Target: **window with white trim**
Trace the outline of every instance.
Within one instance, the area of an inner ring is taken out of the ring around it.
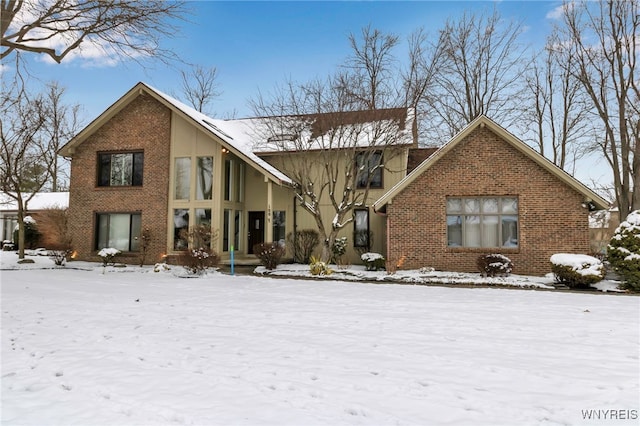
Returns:
[[[518,197],[448,197],[446,211],[448,247],[512,248],[518,248]]]

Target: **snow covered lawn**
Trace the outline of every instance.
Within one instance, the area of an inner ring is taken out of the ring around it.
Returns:
[[[195,279],[177,278],[169,272],[155,273],[148,268],[104,268],[84,263],[84,270],[62,269],[3,270],[1,274],[2,318],[2,424],[129,425],[184,424],[215,425],[512,425],[599,424],[583,416],[604,415],[604,410],[620,410],[635,418],[606,424],[637,424],[640,389],[640,300],[637,296],[513,290],[497,288],[456,288],[281,279],[215,274]]]

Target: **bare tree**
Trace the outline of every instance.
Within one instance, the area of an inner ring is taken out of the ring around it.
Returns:
[[[474,119],[483,114],[510,126],[522,90],[521,77],[526,66],[525,54],[518,41],[522,26],[515,22],[504,23],[498,12],[494,10],[491,14],[484,13],[476,15],[466,13],[457,21],[449,20],[441,31],[435,47],[439,51],[436,56],[438,60],[437,66],[438,72],[434,74],[435,80],[429,94],[432,104],[431,121],[434,125],[431,130],[431,134],[447,137],[453,136]],[[443,130],[449,134],[443,135]]]
[[[264,141],[264,145],[255,148],[259,151],[278,152],[278,167],[293,180],[298,203],[314,218],[322,245],[322,261],[329,261],[334,243],[340,231],[353,221],[353,210],[366,205],[371,184],[381,177],[386,165],[399,151],[395,148],[398,143],[413,143],[409,129],[404,129],[408,120],[406,108],[393,108],[404,104],[393,51],[399,41],[396,37],[365,26],[359,39],[352,34],[349,38],[352,52],[338,72],[324,80],[316,80],[300,85],[290,81],[267,100],[261,95],[251,103],[256,115],[262,117],[258,139]],[[323,205],[331,206],[323,213]],[[325,217],[329,210],[332,217]]]
[[[45,97],[40,94],[32,96],[25,91],[22,82],[9,82],[9,89],[4,81],[2,87],[2,99],[0,103],[0,187],[7,195],[15,200],[18,208],[18,221],[19,231],[18,235],[19,255],[20,260],[24,258],[24,244],[25,240],[24,221],[28,203],[39,189],[47,183],[49,166],[45,163],[52,158],[41,138],[42,131],[46,124],[48,111],[46,106]],[[33,173],[32,164],[44,164],[45,166],[40,173]]]
[[[351,56],[347,59],[345,67],[350,71],[346,74],[349,78],[343,88],[364,109],[374,109],[384,107],[390,99],[396,100],[398,96],[394,77],[395,65],[395,59],[393,52],[398,44],[398,36],[391,34],[385,34],[368,26],[362,29],[360,38],[353,34],[348,35],[352,52]]]
[[[525,134],[531,134],[530,140],[540,153],[559,167],[574,175],[577,161],[589,152],[588,146],[593,137],[593,127],[591,123],[590,109],[579,81],[573,77],[570,66],[574,61],[571,52],[558,51],[555,47],[558,43],[556,37],[550,37],[547,45],[533,62],[525,76],[526,85],[528,94],[526,98],[531,100],[522,103],[524,120],[521,125]]]
[[[46,153],[47,157],[44,162],[49,168],[48,173],[50,177],[50,191],[55,192],[68,188],[69,168],[69,161],[58,156],[59,149],[72,137],[76,134],[80,127],[79,117],[80,105],[76,104],[69,105],[65,103],[63,98],[65,91],[64,87],[59,86],[57,82],[51,82],[46,85],[46,103],[50,112],[46,119],[47,122],[43,130],[43,137],[49,139],[46,143],[48,148]]]
[[[217,81],[218,75],[217,67],[206,68],[200,65],[196,65],[187,70],[181,70],[182,86],[181,84],[182,93],[190,105],[195,109],[200,112],[207,114],[211,113],[208,109],[210,103],[222,94]]]
[[[178,1],[150,0],[48,0],[0,0],[0,27],[2,31],[0,59],[4,59],[14,51],[29,52],[46,55],[59,64],[70,53],[82,48],[96,48],[118,56],[131,57],[143,56],[164,59],[173,57],[172,53],[161,47],[161,38],[166,37],[173,37],[177,31],[171,20],[182,18],[186,11],[184,2]]]
[[[419,28],[408,36],[408,55],[406,67],[400,71],[404,91],[405,105],[413,109],[415,116],[412,130],[414,141],[418,142],[421,136],[426,140],[427,136],[423,128],[434,102],[429,96],[433,89],[439,62],[439,55],[441,51],[428,42],[428,35],[423,28]]]
[[[272,159],[266,154],[265,159],[277,162],[277,166],[293,180],[298,204],[312,216],[317,227],[322,245],[322,259],[327,262],[331,257],[331,250],[339,232],[353,221],[353,209],[365,206],[372,183],[380,177],[386,163],[397,153],[393,146],[403,141],[404,133],[400,131],[407,120],[405,108],[368,110],[364,111],[353,110],[351,94],[343,90],[341,75],[325,80],[299,85],[289,82],[268,99],[261,96],[252,102],[256,115],[266,118],[260,120],[257,137],[264,143],[253,148],[258,151],[279,153]],[[325,217],[322,206],[329,205],[332,217]]]
[[[640,81],[636,67],[639,48],[640,9],[638,0],[619,1],[608,0],[600,2],[570,2],[564,3],[561,32],[565,39],[558,47],[573,52],[574,63],[573,74],[580,82],[602,126],[602,135],[595,140],[613,171],[615,192],[621,220],[625,219],[630,211],[640,208],[640,117],[638,103],[640,96]]]

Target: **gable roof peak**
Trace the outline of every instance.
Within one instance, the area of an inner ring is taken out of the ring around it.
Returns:
[[[374,211],[379,211],[419,176],[455,147],[477,128],[487,128],[513,147],[532,160],[544,169],[580,193],[584,194],[585,200],[593,202],[599,210],[608,208],[609,203],[568,173],[543,156],[517,137],[488,117],[482,114],[469,123],[446,143],[439,148],[373,204]]]

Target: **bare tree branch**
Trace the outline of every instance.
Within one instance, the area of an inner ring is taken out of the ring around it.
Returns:
[[[565,39],[559,46],[573,53],[575,67],[572,71],[573,76],[579,81],[602,125],[603,136],[596,139],[613,171],[615,192],[621,221],[633,210],[640,209],[640,144],[638,138],[640,124],[637,103],[640,98],[639,79],[636,68],[638,49],[638,32],[640,28],[640,2],[636,0],[623,1],[607,0],[595,3],[587,2],[572,3],[572,7],[564,7],[563,25],[560,30]]]
[[[218,72],[216,67],[206,68],[196,64],[187,71],[181,70],[182,88],[182,93],[190,105],[195,109],[200,112],[212,115],[208,110],[209,104],[222,94],[217,80],[218,76]]]
[[[172,21],[183,18],[186,12],[185,3],[180,1],[143,0],[0,0],[1,27],[2,31],[0,59],[4,59],[14,51],[28,52],[45,55],[58,63],[73,52],[88,48],[93,48],[125,58],[151,57],[167,60],[174,57],[173,53],[161,47],[161,39],[175,36],[177,28]]]
[[[435,46],[438,51],[437,58],[437,72],[433,75],[435,80],[429,94],[433,107],[431,116],[433,124],[432,133],[443,138],[452,136],[461,130],[468,123],[483,114],[508,126],[515,118],[515,112],[522,92],[521,77],[527,63],[523,49],[519,46],[518,41],[522,26],[516,22],[505,23],[495,9],[492,14],[471,15],[466,13],[457,21],[448,21],[440,32],[439,38]],[[442,134],[443,129],[447,131],[448,135]]]

